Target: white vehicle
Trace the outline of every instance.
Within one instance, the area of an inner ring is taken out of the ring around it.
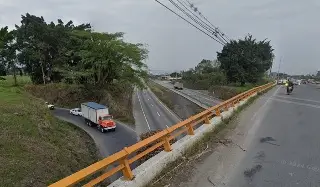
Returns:
[[[82,113],[80,108],[75,108],[73,109],[72,109],[69,111],[71,115],[72,114],[78,116],[82,116]]]
[[[54,105],[52,104],[47,103],[49,102],[45,102],[46,106],[47,104],[48,109],[53,110],[54,110]]]
[[[182,90],[183,88],[183,83],[179,82],[175,82],[174,84],[174,88],[177,89]]]

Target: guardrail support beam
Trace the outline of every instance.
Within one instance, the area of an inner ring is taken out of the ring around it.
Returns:
[[[168,152],[172,151],[172,148],[169,140],[169,136],[165,136],[163,140],[164,140],[164,149],[167,153]]]
[[[221,115],[220,108],[216,108],[218,109],[215,109],[216,116],[220,116]]]
[[[127,157],[127,156],[125,157],[124,158],[120,160],[120,164],[121,164],[125,167],[122,170],[123,174],[125,178],[125,179],[130,180],[132,180],[134,177],[132,171],[130,167],[129,161]],[[129,152],[127,147],[124,148],[124,149],[128,154],[129,156]]]
[[[205,124],[210,124],[210,121],[208,115],[205,117]]]
[[[188,128],[187,134],[188,132],[188,135],[194,135],[195,133],[194,132],[194,128],[193,130],[192,124],[189,124],[185,126]]]

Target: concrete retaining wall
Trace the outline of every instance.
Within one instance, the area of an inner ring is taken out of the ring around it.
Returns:
[[[204,125],[195,130],[195,135],[191,136],[187,135],[172,145],[173,150],[170,152],[165,152],[163,151],[145,162],[132,171],[135,176],[134,180],[130,181],[126,181],[121,178],[112,183],[107,187],[144,187],[150,182],[165,168],[167,164],[174,161],[178,158],[183,155],[184,152],[198,141],[203,137],[205,133],[212,131],[215,127],[217,125],[224,119],[229,118],[238,107],[246,103],[248,99],[242,101],[234,107],[225,112],[221,112],[221,116],[212,118],[209,125]],[[256,94],[252,96],[251,97],[255,96]]]

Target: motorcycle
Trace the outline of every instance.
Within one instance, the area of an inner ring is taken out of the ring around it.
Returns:
[[[287,95],[291,94],[293,90],[293,86],[288,86],[290,85],[286,84],[287,90]]]

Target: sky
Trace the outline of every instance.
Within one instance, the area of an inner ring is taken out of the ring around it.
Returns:
[[[61,19],[65,21],[72,20],[77,24],[90,22],[94,30],[104,32],[124,32],[126,41],[146,44],[149,51],[149,58],[145,61],[151,71],[169,71],[184,70],[195,67],[203,59],[216,59],[216,51],[221,51],[222,45],[203,34],[164,8],[153,0],[96,0],[90,1],[82,0],[0,0],[0,28],[7,25],[11,28],[20,23],[20,18],[22,14],[28,13],[44,17],[47,22]],[[318,45],[320,41],[320,27],[319,23],[320,13],[320,0],[266,0],[262,1],[252,0],[189,0],[215,25],[230,38],[235,39],[243,38],[249,33],[259,40],[268,39],[273,47],[275,56],[273,67],[273,71],[279,71],[291,74],[303,74],[314,73],[320,69],[320,49]],[[168,0],[158,0],[169,6]],[[279,66],[280,58],[282,61]]]

